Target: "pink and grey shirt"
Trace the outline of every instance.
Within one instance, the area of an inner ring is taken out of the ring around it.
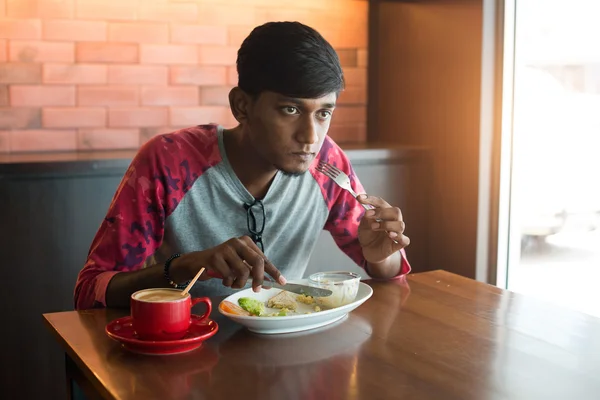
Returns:
[[[137,270],[158,263],[163,263],[174,253],[185,253],[212,248],[232,238],[249,235],[245,205],[255,200],[236,176],[227,158],[223,141],[223,130],[218,125],[202,125],[154,137],[142,147],[130,165],[115,194],[106,216],[91,245],[86,264],[79,274],[74,293],[76,309],[105,307],[105,292],[110,279],[117,273]],[[353,197],[315,169],[316,159],[307,173],[294,176],[278,172],[262,202],[265,210],[265,228],[262,236],[265,254],[288,280],[302,278],[320,233],[324,229],[330,232],[338,247],[359,266],[366,267],[357,233],[364,210]],[[365,192],[343,151],[330,138],[326,138],[317,158],[337,166],[349,175],[355,192]],[[220,280],[213,279],[195,284],[193,291],[195,295],[214,296],[231,294],[233,290],[223,286]],[[411,270],[403,250],[400,277]]]

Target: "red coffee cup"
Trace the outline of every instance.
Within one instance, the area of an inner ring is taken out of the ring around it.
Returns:
[[[212,303],[208,297],[193,298],[188,294],[181,296],[181,290],[168,288],[158,288],[141,290],[132,294],[130,302],[132,322],[133,328],[140,339],[158,341],[177,340],[183,338],[190,326],[191,320],[191,308],[201,302],[206,303],[206,312],[199,318],[202,320],[209,317],[212,310]]]

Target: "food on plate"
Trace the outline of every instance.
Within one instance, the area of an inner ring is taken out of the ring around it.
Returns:
[[[243,297],[238,299],[238,304],[245,310],[251,314],[257,316],[264,314],[265,310],[265,306],[264,302],[248,297]]]
[[[269,308],[285,309],[293,311],[296,311],[298,305],[295,299],[291,296],[289,292],[285,291],[281,291],[281,292],[274,296],[269,299],[267,305]]]
[[[245,310],[241,307],[229,301],[222,301],[219,306],[220,309],[224,312],[236,315],[248,316],[252,315],[247,311]]]
[[[296,296],[296,299],[298,302],[306,304],[311,305],[315,303],[315,299],[311,296],[303,294]]]
[[[231,314],[243,316],[272,317],[297,315],[302,314],[309,314],[321,311],[321,307],[315,303],[315,298],[307,295],[298,295],[285,291],[281,291],[266,302],[249,297],[242,297],[237,300],[238,304],[233,303],[225,300],[220,303],[219,308],[224,312]],[[299,303],[306,304],[303,308],[298,309]]]
[[[291,311],[285,308],[284,308],[279,311],[280,312],[275,312],[264,315],[260,315],[262,316],[267,317],[288,316],[289,312]]]

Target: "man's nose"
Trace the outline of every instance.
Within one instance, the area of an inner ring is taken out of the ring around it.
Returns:
[[[317,143],[319,138],[318,137],[317,125],[313,118],[306,118],[306,119],[300,128],[297,133],[297,139],[300,143],[313,144]]]

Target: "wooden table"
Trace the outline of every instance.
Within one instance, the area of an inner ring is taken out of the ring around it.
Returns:
[[[276,336],[264,336],[252,334],[215,312],[213,316],[221,330],[199,350],[176,356],[144,356],[127,353],[105,335],[104,328],[109,321],[123,315],[123,311],[101,310],[44,314],[47,325],[66,350],[68,374],[84,387],[90,397],[128,399],[367,399],[476,399],[571,400],[600,399],[600,319],[572,311],[442,271],[410,275],[406,281],[386,282],[368,282],[374,289],[374,296],[343,321],[316,331]]]

